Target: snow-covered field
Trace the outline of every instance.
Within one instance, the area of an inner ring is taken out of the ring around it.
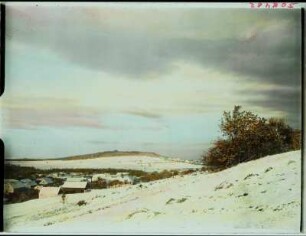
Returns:
[[[77,160],[53,160],[31,161],[9,161],[11,164],[30,167],[34,167],[40,169],[46,169],[57,168],[61,169],[66,168],[89,168],[102,169],[106,168],[123,169],[127,169],[142,170],[148,172],[167,170],[182,169],[190,169],[201,168],[201,165],[197,165],[190,163],[185,162],[161,157],[143,156],[114,156],[110,157],[105,157],[89,159]]]
[[[13,232],[66,233],[143,234],[158,234],[171,233],[175,234],[208,233],[253,233],[298,233],[300,225],[301,183],[301,176],[300,169],[301,151],[295,151],[267,157],[239,165],[221,172],[209,174],[198,172],[189,175],[176,177],[140,185],[126,186],[114,189],[96,190],[88,193],[67,195],[67,201],[64,205],[59,197],[35,200],[4,206],[4,212],[5,231]],[[80,206],[76,205],[79,200],[85,200],[87,205]]]

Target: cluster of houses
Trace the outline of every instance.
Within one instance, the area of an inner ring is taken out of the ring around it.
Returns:
[[[44,186],[45,186],[49,185],[53,183],[53,181],[52,179],[48,177],[43,177],[45,178],[39,178],[35,180],[29,179],[23,179],[19,180],[13,179],[5,179],[4,182],[4,194],[8,194],[13,193],[25,191],[29,189],[38,189]]]
[[[134,184],[139,182],[139,177],[134,176],[130,176],[128,172],[120,172],[116,174],[107,174],[109,173],[99,174],[93,175],[92,180],[92,181],[96,181],[100,179],[104,179],[106,182],[108,184],[113,181],[117,181],[115,180],[122,182],[126,184]],[[117,185],[112,186],[115,187],[117,187]]]
[[[51,186],[42,187],[39,192],[39,197],[40,199],[45,198],[52,197],[56,196],[60,194],[64,194],[82,193],[89,189],[90,184],[90,180],[89,178],[81,177],[74,177],[70,178],[67,178],[63,185],[62,185],[58,187],[49,187]]]
[[[113,175],[109,174],[98,174],[90,176],[79,176],[79,174],[67,174],[62,172],[50,174],[46,177],[39,177],[34,180],[30,179],[23,179],[19,180],[13,179],[5,179],[4,184],[4,194],[20,193],[25,192],[30,189],[39,190],[38,198],[46,198],[56,196],[60,194],[64,194],[83,193],[89,190],[93,181],[97,181],[103,179],[109,187],[117,187],[123,184],[134,184],[138,182],[139,178],[133,176],[129,176],[129,173],[122,172]],[[110,183],[115,181],[116,184],[111,185]],[[55,181],[56,180],[63,180],[61,181]]]

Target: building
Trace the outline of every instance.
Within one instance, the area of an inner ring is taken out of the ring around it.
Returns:
[[[52,197],[58,196],[60,192],[60,187],[42,187],[39,192],[39,199],[47,198]]]
[[[82,177],[70,177],[72,178],[67,178],[66,182],[88,182],[88,178]]]
[[[25,191],[29,189],[29,187],[21,182],[21,181],[14,179],[5,179],[4,182],[4,194],[8,194],[18,192]]]
[[[34,190],[39,190],[39,191],[44,187],[42,186],[38,185],[34,187]]]
[[[48,185],[53,183],[53,180],[52,179],[48,177],[43,177],[45,178],[41,178],[39,182],[40,185]]]
[[[127,172],[119,172],[115,175],[118,177],[122,177],[122,178],[129,175],[129,173]]]
[[[22,183],[30,188],[33,187],[34,187],[38,184],[36,182],[30,179],[21,179],[20,182],[22,182]]]
[[[46,177],[54,178],[58,178],[59,174],[57,173],[52,173],[50,174]]]
[[[70,182],[66,181],[61,187],[61,191],[60,193],[70,194],[71,193],[84,193],[87,188],[88,190],[88,182],[86,181],[76,182]]]

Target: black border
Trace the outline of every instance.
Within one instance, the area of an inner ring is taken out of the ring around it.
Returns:
[[[305,87],[304,80],[305,72],[304,74],[305,66],[305,58],[304,60],[305,54],[305,44],[304,46],[305,40],[305,9],[301,7],[301,91],[301,142],[301,211],[300,232],[304,232],[304,221],[303,223],[304,217],[304,190],[305,192],[304,185],[304,144],[304,130],[305,132],[304,125],[305,111],[304,107],[305,103]]]
[[[3,95],[4,91],[5,83],[5,31],[6,17],[5,4],[1,3],[0,6],[0,58],[0,96]],[[0,155],[1,159],[0,170],[1,175],[0,178],[1,179],[0,184],[0,191],[1,195],[0,202],[0,208],[1,214],[0,216],[3,220],[4,212],[3,214],[4,206],[3,202],[4,190],[4,158],[5,160],[4,151],[4,143],[0,137]],[[2,219],[0,222],[0,232],[4,232],[4,222]]]
[[[5,4],[1,3],[0,7],[1,15],[1,21],[0,30],[1,28],[0,39],[1,43],[0,48],[0,96],[3,95],[5,86],[5,33],[6,17]]]

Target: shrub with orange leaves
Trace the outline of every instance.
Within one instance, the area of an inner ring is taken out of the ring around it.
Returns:
[[[220,127],[223,137],[214,142],[214,144],[203,157],[203,163],[206,169],[224,169],[242,162],[252,160],[269,155],[300,149],[301,145],[300,138],[300,131],[292,129],[283,119],[271,118],[268,120],[252,113],[248,111],[241,111],[241,106],[235,106],[233,112],[224,112]]]

